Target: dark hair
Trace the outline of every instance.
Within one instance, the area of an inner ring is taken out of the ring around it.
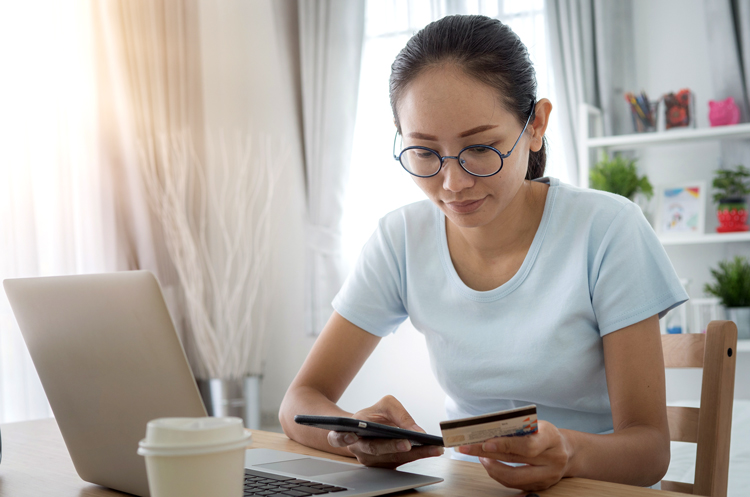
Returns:
[[[452,15],[431,23],[415,34],[397,56],[391,67],[390,86],[390,100],[397,129],[401,130],[397,110],[397,104],[408,84],[425,69],[447,62],[456,64],[468,75],[498,90],[504,107],[515,116],[522,125],[526,122],[532,102],[536,100],[537,83],[534,69],[525,46],[510,28],[498,20],[479,15]],[[535,179],[543,176],[546,162],[546,138],[538,152],[530,151],[526,179]]]

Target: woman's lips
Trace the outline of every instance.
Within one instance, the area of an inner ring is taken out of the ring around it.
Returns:
[[[472,201],[458,202],[445,202],[449,209],[454,212],[463,214],[472,212],[477,210],[484,202],[486,197],[481,199]]]

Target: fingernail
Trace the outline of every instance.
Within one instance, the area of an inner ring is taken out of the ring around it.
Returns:
[[[467,453],[468,449],[468,448],[464,446],[460,446],[455,449],[462,453]]]
[[[433,456],[439,456],[443,454],[444,453],[444,449],[441,447],[439,447],[435,446],[430,449],[429,454]]]
[[[348,434],[344,436],[344,441],[348,444],[352,444],[356,442],[357,440],[358,439],[356,435],[352,434]]]
[[[396,447],[398,451],[404,452],[408,451],[412,448],[411,447],[409,443],[405,441],[401,441],[397,443]]]
[[[425,432],[424,431],[421,427],[416,424],[415,424],[410,428],[413,431]]]
[[[497,447],[494,443],[491,442],[483,444],[482,449],[485,452],[495,452],[497,451]]]

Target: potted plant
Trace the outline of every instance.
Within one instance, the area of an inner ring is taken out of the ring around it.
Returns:
[[[595,189],[609,192],[617,194],[633,200],[636,194],[644,194],[649,200],[653,195],[653,188],[646,175],[638,177],[638,172],[635,164],[637,159],[628,159],[619,154],[615,154],[611,159],[606,155],[598,162],[593,167],[590,172],[590,186]]]
[[[738,330],[738,338],[750,339],[750,263],[745,257],[737,256],[731,261],[725,260],[720,262],[718,269],[709,269],[716,283],[706,284],[704,288],[704,292],[719,298],[722,304],[727,310],[728,318],[736,323]]]
[[[735,170],[729,169],[718,169],[712,183],[715,192],[713,198],[718,205],[717,216],[720,224],[717,228],[718,233],[748,231],[748,226],[746,222],[748,217],[747,203],[745,197],[750,191],[748,184],[750,177],[750,171],[742,165],[738,165]]]

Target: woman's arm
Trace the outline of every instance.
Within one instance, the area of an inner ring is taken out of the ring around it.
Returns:
[[[373,466],[394,467],[416,459],[442,454],[442,449],[435,447],[413,447],[405,440],[390,440],[360,439],[352,433],[337,433],[296,424],[293,419],[296,414],[325,415],[352,417],[424,432],[395,398],[389,396],[382,399],[376,404],[353,415],[338,407],[336,403],[381,339],[361,329],[334,312],[286,393],[280,408],[279,417],[283,430],[291,439],[308,446],[342,455],[357,457],[360,462]]]
[[[668,468],[670,460],[670,445],[666,406],[665,370],[658,318],[654,316],[641,322],[609,334],[603,338],[605,369],[613,419],[614,433],[610,435],[594,435],[577,432],[567,433],[576,455],[571,462],[570,474],[565,476],[576,476],[643,486],[653,485],[662,479]]]
[[[285,433],[294,440],[311,447],[348,456],[353,455],[344,448],[335,449],[327,442],[327,431],[296,424],[293,419],[296,414],[342,416],[351,417],[352,413],[347,412],[335,405],[350,383],[379,342],[380,338],[361,329],[334,312],[315,343],[307,358],[286,392],[279,411],[279,419]]]
[[[490,440],[481,445],[462,447],[461,452],[482,457],[481,461],[490,475],[505,486],[530,490],[541,490],[549,487],[564,477],[579,477],[644,486],[656,484],[666,472],[670,458],[669,430],[667,421],[664,364],[657,316],[645,320],[607,335],[603,339],[605,369],[613,419],[614,434],[599,435],[555,428],[551,423],[539,422],[539,433],[530,436],[498,438]],[[525,463],[529,466],[511,467],[497,460]]]

